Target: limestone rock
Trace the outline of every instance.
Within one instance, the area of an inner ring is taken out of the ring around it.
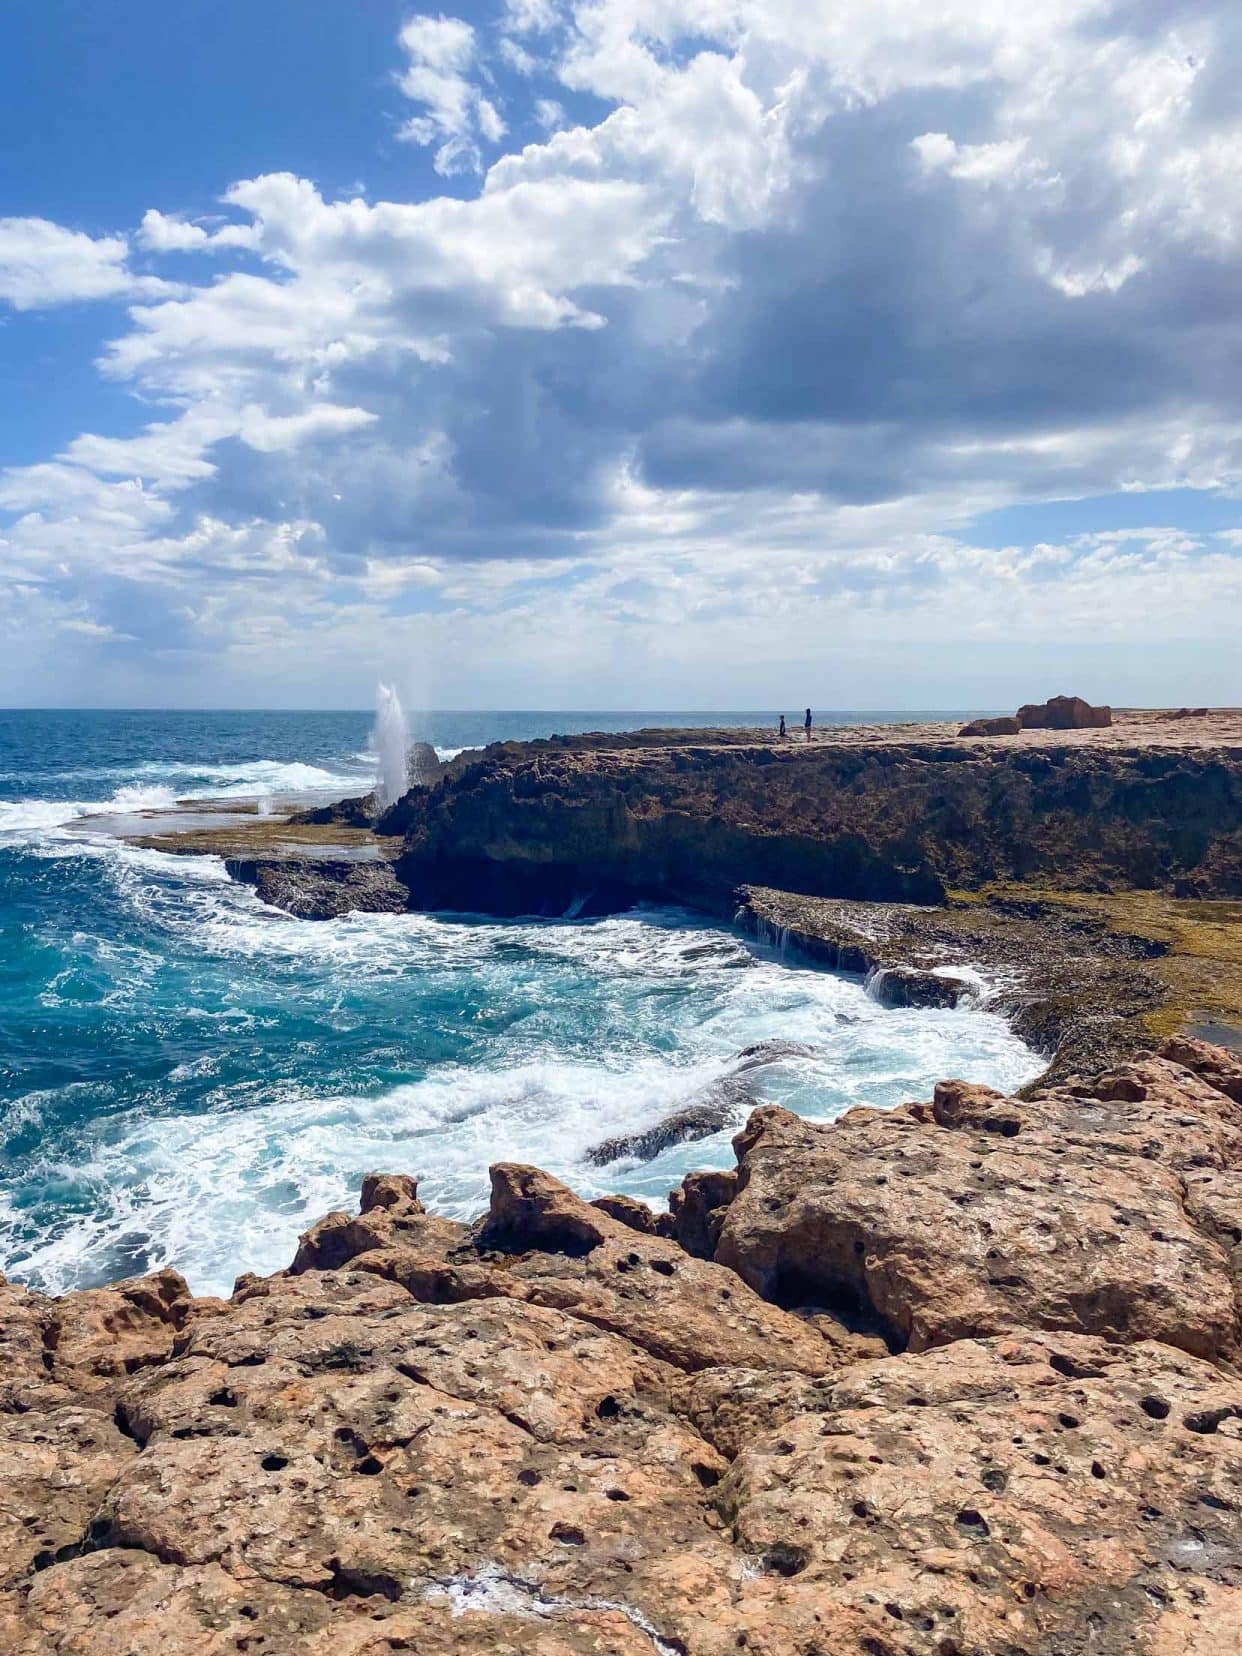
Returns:
[[[756,1102],[740,1080],[728,1078],[713,1084],[700,1095],[649,1128],[607,1139],[587,1150],[585,1158],[591,1164],[601,1166],[623,1159],[652,1160],[664,1150],[678,1144],[696,1141],[721,1131],[732,1122],[739,1122]]]
[[[765,886],[812,896],[924,904],[942,902],[947,891],[1006,879],[1092,890],[1103,884],[1167,889],[1189,879],[1204,896],[1234,896],[1239,885],[1238,835],[1242,824],[1242,767],[1229,749],[1167,752],[1086,745],[959,741],[947,732],[944,741],[903,742],[896,734],[881,745],[690,745],[559,748],[551,744],[500,745],[451,766],[436,787],[408,793],[380,826],[406,843],[395,870],[416,909],[463,908],[500,914],[601,914],[653,896],[726,912],[739,885]]]
[[[1055,696],[1042,704],[1026,704],[1019,708],[1017,715],[1018,724],[1023,729],[1046,729],[1061,730],[1110,727],[1112,723],[1111,707],[1094,706],[1077,696]]]
[[[833,1365],[833,1355],[821,1336],[796,1318],[766,1302],[720,1265],[690,1257],[673,1240],[643,1236],[572,1194],[566,1187],[535,1169],[503,1164],[492,1169],[492,1209],[475,1239],[479,1250],[497,1250],[507,1259],[504,1268],[490,1270],[490,1281],[474,1280],[473,1291],[514,1293],[534,1303],[553,1306],[625,1337],[640,1348],[683,1370],[731,1364],[821,1373]]]
[[[1165,1042],[1160,1049],[1159,1056],[1192,1072],[1237,1103],[1242,1105],[1242,1054],[1184,1036],[1176,1036]]]
[[[987,737],[1018,734],[1023,727],[1016,716],[999,716],[1001,717],[982,718],[970,722],[960,729],[959,735],[963,737]]]
[[[0,1651],[11,1656],[393,1656],[968,1656],[1220,1656],[1242,1646],[1242,1384],[1236,1366],[1242,1111],[1227,1054],[1170,1042],[1164,1055],[1013,1099],[965,1081],[942,1082],[931,1101],[818,1126],[764,1108],[738,1137],[738,1170],[687,1179],[668,1224],[719,1258],[701,1259],[644,1224],[625,1197],[587,1203],[535,1168],[497,1166],[489,1212],[469,1229],[426,1214],[411,1177],[368,1175],[359,1214],[329,1216],[303,1238],[295,1271],[241,1280],[230,1302],[192,1300],[174,1272],[55,1300],[0,1282]]]
[[[960,1342],[934,1352],[860,1365],[806,1397],[785,1401],[787,1416],[755,1439],[747,1425],[735,1435],[743,1444],[720,1490],[720,1504],[740,1545],[789,1577],[779,1591],[769,1574],[737,1606],[735,1625],[752,1637],[782,1651],[809,1651],[816,1606],[853,1611],[870,1621],[872,1643],[846,1641],[830,1648],[917,1652],[1198,1652],[1232,1650],[1242,1623],[1242,1552],[1237,1499],[1242,1463],[1242,1386],[1200,1361],[1151,1342],[1123,1348],[1079,1336],[1025,1336]]]
[[[1229,1258],[1220,1241],[1187,1211],[1185,1177],[1196,1168],[1224,1171],[1242,1165],[1242,1113],[1226,1097],[1177,1066],[1155,1059],[1071,1088],[1054,1089],[1021,1103],[957,1083],[940,1087],[933,1105],[885,1113],[858,1108],[830,1127],[817,1127],[774,1107],[757,1111],[739,1139],[739,1192],[724,1212],[715,1254],[762,1294],[786,1305],[816,1305],[854,1318],[913,1350],[1018,1328],[1064,1329],[1130,1341],[1151,1337],[1201,1356],[1236,1359],[1242,1342]]]

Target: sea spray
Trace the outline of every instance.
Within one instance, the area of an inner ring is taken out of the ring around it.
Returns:
[[[396,689],[381,682],[377,688],[377,707],[373,738],[377,762],[376,801],[380,811],[388,810],[408,789],[408,726]]]

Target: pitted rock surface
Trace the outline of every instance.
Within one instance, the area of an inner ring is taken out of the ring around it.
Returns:
[[[1242,1107],[1203,1080],[1166,1060],[1154,1059],[1020,1101],[958,1083],[942,1083],[933,1102],[886,1113],[861,1107],[826,1129],[772,1107],[757,1111],[739,1138],[739,1190],[722,1216],[715,1254],[762,1294],[786,1304],[818,1305],[872,1319],[894,1342],[915,1349],[1022,1328],[1060,1329],[1124,1340],[1156,1339],[1197,1355],[1234,1362],[1242,1341],[1231,1258],[1222,1236],[1222,1218],[1242,1166]]]
[[[371,1176],[358,1215],[333,1214],[306,1233],[290,1272],[240,1279],[231,1301],[195,1300],[174,1272],[54,1300],[0,1282],[0,1649],[15,1656],[384,1656],[399,1650],[438,1656],[1054,1656],[1216,1656],[1242,1647],[1242,1410],[1234,1268],[1242,1116],[1228,1056],[1199,1044],[1017,1101],[963,1082],[942,1083],[932,1101],[819,1127],[762,1109],[739,1137],[736,1175],[695,1176],[667,1224],[718,1257],[697,1257],[617,1199],[588,1204],[535,1168],[495,1167],[490,1211],[471,1228],[426,1213],[412,1177]]]

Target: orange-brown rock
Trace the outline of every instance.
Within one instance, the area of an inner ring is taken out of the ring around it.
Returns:
[[[964,737],[985,737],[1018,734],[1022,727],[1017,717],[1011,715],[977,719],[971,721],[961,728],[959,734]]]
[[[739,1191],[723,1216],[715,1258],[737,1270],[757,1291],[784,1304],[819,1305],[854,1316],[914,1350],[1019,1328],[1064,1329],[1124,1340],[1155,1339],[1203,1356],[1234,1360],[1242,1353],[1242,1336],[1230,1259],[1215,1227],[1197,1218],[1187,1196],[1189,1178],[1208,1171],[1224,1179],[1242,1165],[1242,1111],[1228,1096],[1179,1066],[1156,1058],[1078,1085],[1053,1089],[1022,1102],[958,1083],[941,1084],[933,1104],[887,1113],[858,1108],[827,1129],[771,1107],[757,1112],[739,1139]]]
[[[0,1650],[7,1656],[392,1656],[739,1656],[1221,1656],[1242,1641],[1242,1394],[1230,1249],[1242,1128],[1229,1057],[1197,1044],[1017,1100],[962,1082],[943,1082],[930,1102],[816,1127],[776,1110],[758,1111],[740,1139],[738,1172],[692,1179],[673,1222],[719,1255],[710,1261],[647,1229],[623,1199],[588,1204],[534,1168],[497,1166],[489,1212],[469,1229],[425,1213],[411,1178],[369,1176],[358,1216],[332,1215],[304,1237],[294,1271],[240,1280],[231,1302],[192,1300],[173,1272],[55,1301],[0,1282]]]
[[[1080,697],[1058,695],[1041,704],[1026,704],[1018,709],[1017,721],[1021,729],[1060,730],[1106,728],[1112,725],[1112,711],[1108,706],[1094,706]]]

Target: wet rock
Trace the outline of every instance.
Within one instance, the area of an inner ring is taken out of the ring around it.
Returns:
[[[689,1104],[675,1111],[650,1128],[608,1139],[587,1150],[584,1158],[589,1164],[600,1166],[627,1158],[648,1162],[672,1146],[705,1138],[740,1120],[756,1101],[740,1081],[728,1079],[713,1084]],[[765,1057],[760,1064],[776,1061]]]
[[[868,984],[869,990],[882,1003],[895,1007],[926,1008],[953,1008],[972,990],[965,980],[939,972],[898,965],[878,970]]]
[[[444,767],[433,745],[424,741],[412,742],[407,751],[407,778],[411,787],[424,788],[429,787],[439,779]]]
[[[807,1043],[778,1039],[773,1039],[753,1044],[741,1050],[734,1061],[733,1074],[740,1075],[781,1062],[816,1057],[820,1049]]]
[[[254,886],[261,900],[300,919],[319,920],[336,918],[349,913],[404,913],[410,906],[410,895],[389,862],[376,860],[312,859],[283,857],[271,859],[226,859],[226,866],[233,879]]]

